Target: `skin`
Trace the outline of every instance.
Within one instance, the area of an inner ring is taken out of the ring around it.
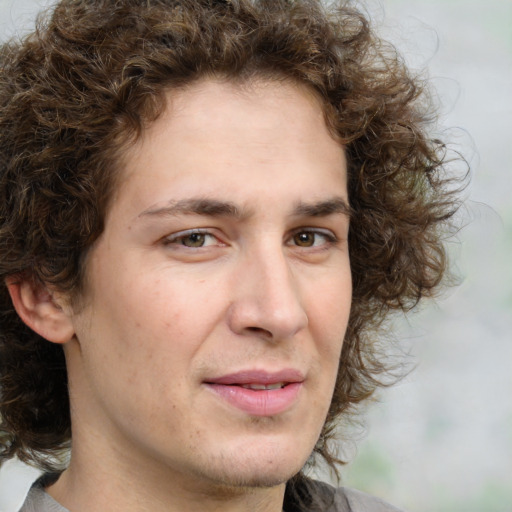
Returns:
[[[164,510],[281,511],[285,482],[300,470],[312,452],[324,422],[331,399],[351,302],[351,282],[347,238],[349,227],[346,164],[343,148],[327,131],[319,101],[304,87],[284,82],[257,82],[242,86],[210,78],[169,94],[166,110],[123,157],[121,181],[107,215],[105,230],[88,255],[85,293],[80,307],[74,309],[53,297],[63,325],[60,337],[47,330],[46,337],[60,343],[71,333],[64,346],[69,372],[73,433],[71,464],[48,493],[72,512]],[[274,414],[248,414],[213,391],[207,382],[225,375],[252,370],[270,374],[286,369],[302,375],[297,394],[284,411]]]

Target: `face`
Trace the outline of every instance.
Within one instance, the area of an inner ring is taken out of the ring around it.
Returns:
[[[125,155],[121,180],[106,219],[105,231],[88,256],[86,288],[82,307],[69,314],[76,337],[65,347],[69,370],[73,420],[73,450],[98,454],[106,464],[116,459],[116,467],[140,468],[140,472],[157,467],[178,482],[198,482],[227,486],[271,486],[285,481],[300,470],[315,446],[330,404],[350,308],[351,284],[347,238],[348,232],[346,164],[342,146],[329,135],[318,100],[304,88],[286,83],[258,83],[243,87],[210,79],[170,95],[166,111]]]

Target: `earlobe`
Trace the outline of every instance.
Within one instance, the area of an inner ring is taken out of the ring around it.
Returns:
[[[5,281],[8,289],[15,309],[24,323],[34,331],[47,340],[56,343],[62,344],[68,342],[74,335],[74,331],[71,319],[66,309],[61,306],[47,289],[44,285],[36,283],[31,279],[21,278],[18,276],[12,276]]]

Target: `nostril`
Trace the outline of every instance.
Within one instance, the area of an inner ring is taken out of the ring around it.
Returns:
[[[268,330],[263,328],[257,327],[247,327],[246,330],[252,333],[253,333],[264,336],[268,338],[270,338],[272,337],[272,333]]]

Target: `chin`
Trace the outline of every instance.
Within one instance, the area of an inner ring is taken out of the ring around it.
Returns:
[[[294,476],[301,468],[294,468],[294,471],[272,470],[258,470],[252,471],[248,470],[242,471],[217,473],[216,475],[203,475],[210,479],[218,489],[224,492],[230,491],[232,493],[243,492],[249,489],[273,488],[284,484]]]
[[[226,457],[216,461],[212,460],[209,466],[203,466],[203,476],[217,482],[220,486],[233,489],[264,488],[276,487],[287,482],[302,469],[310,454],[305,454],[304,457],[292,456],[293,451],[288,450],[285,454],[283,449],[271,450],[253,450],[260,453],[245,453],[233,458]]]

